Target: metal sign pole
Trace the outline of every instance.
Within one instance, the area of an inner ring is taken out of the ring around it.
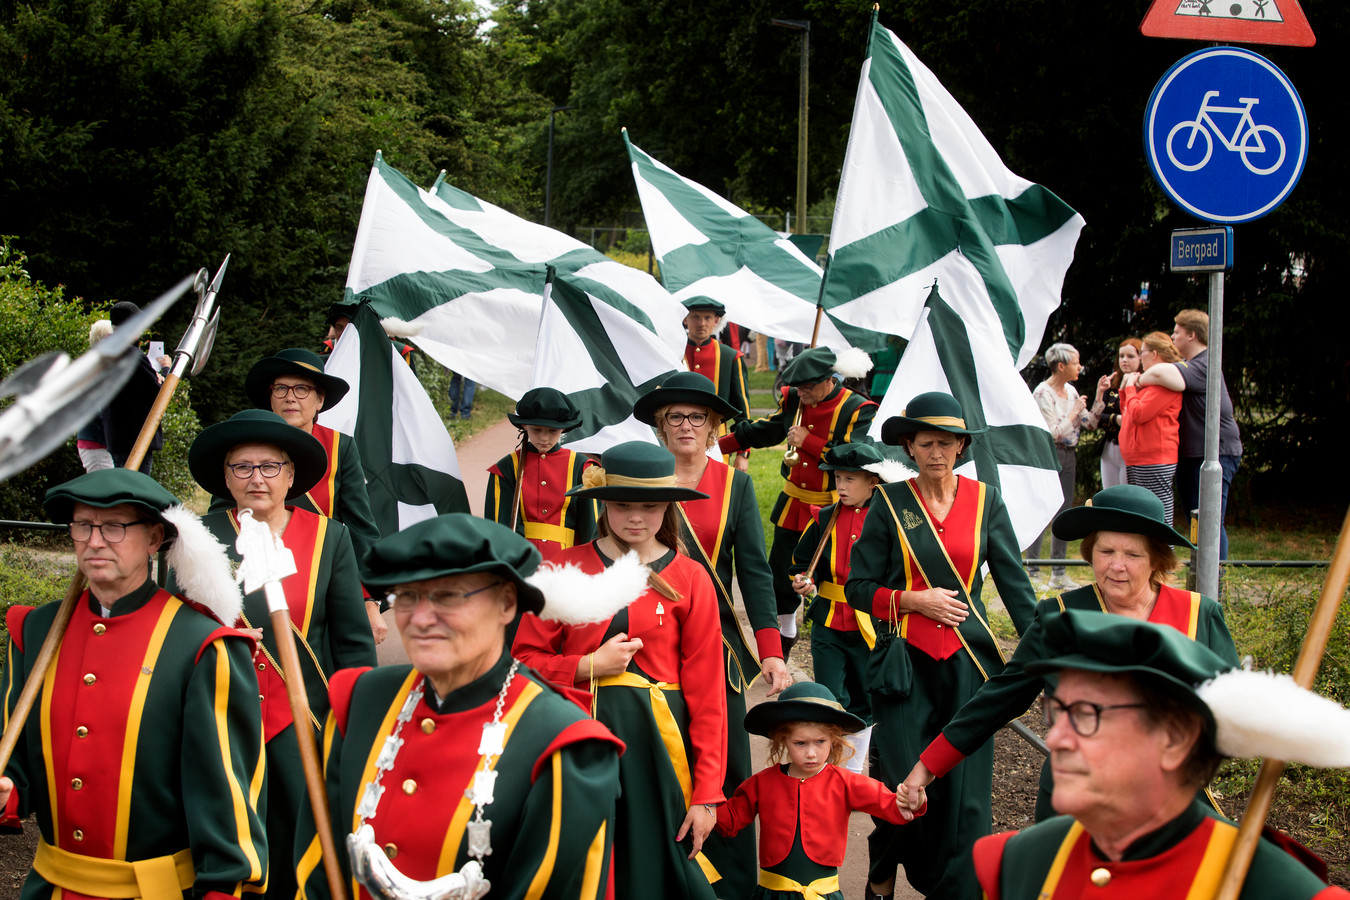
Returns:
[[[1209,349],[1206,390],[1204,461],[1200,472],[1200,514],[1196,574],[1198,592],[1209,597],[1218,597],[1220,536],[1222,508],[1222,474],[1219,462],[1220,421],[1222,390],[1223,272],[1219,271],[1210,273],[1209,298]]]

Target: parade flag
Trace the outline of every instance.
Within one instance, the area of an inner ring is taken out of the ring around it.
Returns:
[[[682,176],[633,144],[625,128],[623,134],[653,250],[659,261],[663,286],[679,300],[708,295],[726,306],[728,320],[774,338],[811,343],[820,293],[822,269],[793,243],[744,210],[695,181]],[[818,344],[841,351],[851,346],[834,322],[823,316]]]
[[[632,417],[634,401],[657,386],[680,366],[680,358],[666,347],[654,333],[585,290],[551,277],[545,291],[544,308],[535,355],[535,379],[531,387],[553,387],[568,395],[584,416],[581,424],[568,432],[563,441],[569,448],[580,452],[599,453],[619,442],[637,440],[656,442],[652,428]]]
[[[339,403],[318,417],[321,424],[352,435],[360,452],[374,518],[382,534],[390,535],[419,521],[444,513],[470,511],[453,441],[420,381],[392,344],[370,304],[361,303],[325,363],[325,372],[346,380],[351,389]]]
[[[1038,352],[1047,319],[1060,303],[1060,292],[1084,219],[1050,191],[1009,171],[972,120],[935,77],[893,33],[879,24],[874,11],[868,57],[863,66],[833,221],[823,303],[829,314],[860,328],[907,337],[917,326],[928,287],[938,280],[951,304],[971,328],[1004,340],[1019,370]]]
[[[972,330],[941,296],[934,284],[888,390],[880,404],[870,434],[879,442],[882,424],[890,417],[901,415],[912,397],[931,390],[951,393],[960,404],[968,428],[988,428],[975,438],[957,472],[1000,488],[1021,548],[1030,546],[1061,507],[1063,498],[1053,441],[1031,392],[1019,375],[1006,348],[996,336]]]
[[[682,353],[687,339],[682,324],[685,311],[650,275],[612,260],[588,245],[552,229],[529,222],[442,182],[426,192],[383,161],[378,152],[368,182],[346,287],[348,301],[369,300],[379,317],[397,317],[420,329],[411,341],[438,362],[477,382],[517,400],[531,385],[547,267],[618,314],[633,318],[675,353]]]

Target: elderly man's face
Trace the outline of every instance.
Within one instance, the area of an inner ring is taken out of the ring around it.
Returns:
[[[444,696],[482,676],[496,663],[503,649],[506,628],[516,615],[515,584],[491,571],[449,576],[397,586],[394,590],[395,623],[413,666],[428,677],[438,694]]]
[[[77,566],[89,583],[91,592],[106,607],[110,608],[115,601],[139,588],[149,578],[148,561],[164,540],[164,529],[160,523],[131,525],[149,517],[142,509],[126,503],[107,509],[101,509],[76,502],[73,507],[72,524],[127,526],[122,541],[109,542],[104,536],[101,528],[94,528],[86,542],[74,541]]]
[[[283,375],[276,378],[272,383],[271,402],[272,411],[279,415],[291,425],[310,431],[324,402],[324,392],[318,388],[313,380],[301,376]],[[306,397],[298,398],[295,386],[301,386],[301,393],[307,393]],[[278,397],[278,393],[284,394]]]
[[[834,389],[836,383],[832,377],[828,377],[816,383],[797,386],[798,395],[802,402],[809,405],[817,404],[824,401]]]
[[[701,344],[705,342],[717,332],[720,322],[720,318],[716,313],[706,310],[693,310],[688,313],[685,322],[689,340],[696,344]]]

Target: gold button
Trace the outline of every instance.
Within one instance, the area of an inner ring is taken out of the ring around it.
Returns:
[[[88,733],[87,727],[83,726],[79,726],[76,730],[76,734],[77,738],[85,738]]]
[[[695,370],[697,370],[701,369],[701,365],[699,364],[695,364]]]
[[[257,664],[257,668],[261,671],[261,670],[265,670],[266,666],[265,662],[260,662]]]
[[[939,629],[942,629],[943,627],[944,626],[940,623],[937,623],[936,627]]]
[[[545,509],[541,509],[541,515],[545,515],[549,512],[547,508],[543,508]]]
[[[545,480],[541,480],[540,484],[542,485],[540,486],[545,486],[547,485],[547,481]]]
[[[84,835],[83,831],[79,829],[75,829],[72,836],[75,841],[84,841]]]
[[[1093,884],[1098,887],[1106,887],[1110,882],[1112,878],[1112,874],[1108,868],[1097,868],[1091,872],[1090,879]]]
[[[383,848],[386,855],[391,860],[397,857],[399,851],[395,843],[387,843]]]
[[[86,685],[90,685],[94,684],[96,680],[96,676],[93,673],[87,674],[83,677],[83,680]]]
[[[265,695],[261,694],[259,694],[259,701],[261,702],[265,700]]]
[[[426,734],[432,734],[436,728],[436,724],[434,720],[430,718],[424,718],[420,724],[421,730]]]
[[[813,430],[814,426],[810,424],[807,425],[808,430]]]
[[[72,789],[77,791],[82,789],[83,785],[83,780],[77,777],[72,779],[71,784]]]
[[[93,630],[96,635],[103,635],[106,631],[106,625],[100,623],[93,625]]]
[[[852,536],[851,534],[851,539],[856,541],[858,539],[858,535],[854,534]]]
[[[418,786],[415,780],[411,779],[407,779],[402,784],[402,789],[405,794],[411,795],[416,792]]]

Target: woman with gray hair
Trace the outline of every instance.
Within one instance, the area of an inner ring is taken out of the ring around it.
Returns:
[[[1051,433],[1060,467],[1060,478],[1063,500],[1059,513],[1073,505],[1076,470],[1076,450],[1080,429],[1097,427],[1097,418],[1088,408],[1087,398],[1078,394],[1072,383],[1082,372],[1078,351],[1070,344],[1057,342],[1045,350],[1044,357],[1051,375],[1034,389],[1033,395]],[[1063,566],[1053,566],[1050,587],[1056,590],[1066,590],[1079,586],[1067,577]],[[1052,535],[1050,552],[1053,559],[1064,559],[1067,552],[1067,543]],[[1031,558],[1039,558],[1044,542],[1044,532],[1028,550]],[[1033,566],[1028,573],[1034,581],[1040,573]]]
[[[107,447],[103,427],[101,411],[77,431],[77,449],[82,465],[87,473],[102,469],[114,468],[112,457]],[[89,335],[89,346],[93,347],[101,340],[112,334],[113,328],[110,319],[98,319],[91,324]]]

